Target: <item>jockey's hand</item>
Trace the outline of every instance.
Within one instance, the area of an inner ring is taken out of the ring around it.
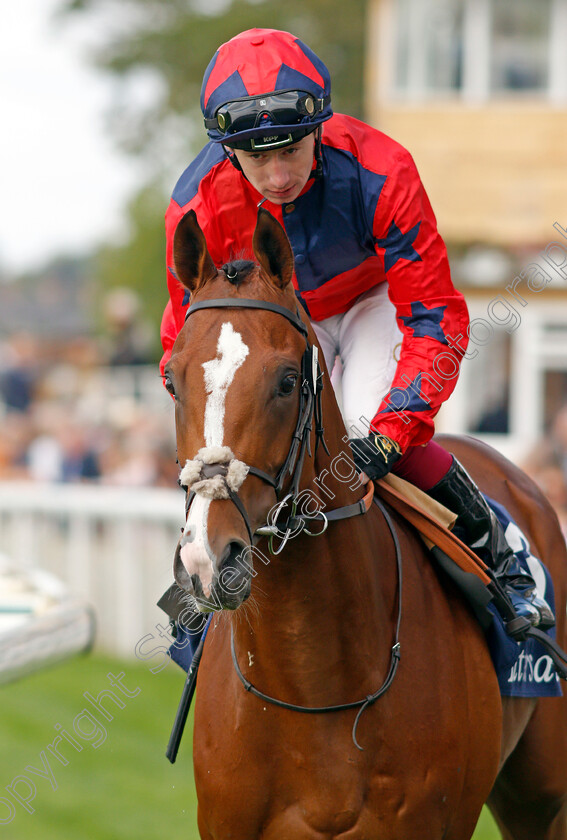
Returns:
[[[350,443],[355,465],[361,475],[373,480],[381,478],[388,474],[397,460],[401,457],[402,453],[400,446],[394,441],[384,435],[371,432],[367,437],[351,439]]]

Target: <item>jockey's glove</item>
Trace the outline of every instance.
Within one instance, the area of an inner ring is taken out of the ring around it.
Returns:
[[[384,435],[371,432],[367,437],[351,439],[349,442],[351,446],[354,463],[358,471],[364,473],[372,480],[381,478],[388,474],[397,460],[401,457],[402,453],[400,446],[396,442]]]

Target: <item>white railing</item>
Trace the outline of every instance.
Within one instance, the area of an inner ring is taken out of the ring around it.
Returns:
[[[172,581],[172,560],[184,516],[182,491],[157,489],[75,485],[44,485],[6,482],[0,484],[0,551],[17,561],[42,568],[58,576],[74,595],[87,599],[95,609],[98,623],[96,645],[119,655],[133,656],[136,645],[145,634],[154,632],[157,622],[167,627],[167,618],[154,604]]]

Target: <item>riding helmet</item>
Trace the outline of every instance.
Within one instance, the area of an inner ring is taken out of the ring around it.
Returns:
[[[294,143],[313,131],[332,116],[330,74],[324,63],[303,43],[290,33],[271,29],[252,29],[241,33],[219,47],[205,72],[201,93],[201,106],[208,135],[211,140],[235,148],[251,151],[278,148]]]

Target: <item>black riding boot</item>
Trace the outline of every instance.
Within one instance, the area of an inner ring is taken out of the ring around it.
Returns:
[[[453,458],[452,465],[447,473],[427,494],[458,515],[452,531],[489,566],[513,609],[516,616],[528,619],[531,625],[545,629],[556,624],[553,612],[545,600],[536,595],[534,578],[522,567],[507,541],[501,524],[472,479],[457,459]],[[509,621],[510,615],[503,617]]]

